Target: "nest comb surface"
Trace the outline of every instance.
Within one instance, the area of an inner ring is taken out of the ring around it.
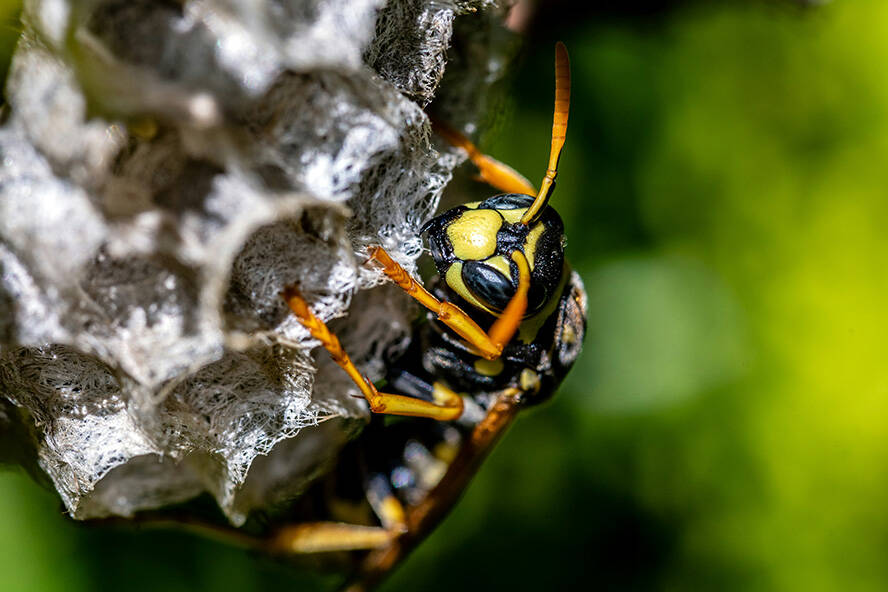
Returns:
[[[441,110],[462,127],[475,122],[485,90],[502,66],[501,7],[486,1],[362,0],[255,1],[191,0],[187,2],[34,0],[26,2],[23,35],[15,53],[7,88],[11,113],[0,133],[0,459],[21,464],[50,479],[71,515],[80,519],[133,514],[210,492],[233,524],[242,523],[250,511],[294,497],[334,460],[338,448],[367,421],[367,408],[346,376],[323,355],[311,356],[313,341],[287,311],[278,293],[286,283],[297,283],[320,318],[333,322],[350,354],[374,380],[383,375],[383,354],[407,345],[413,311],[405,298],[362,264],[365,247],[380,243],[410,271],[423,248],[417,230],[433,212],[453,169],[463,157],[431,139],[424,107],[437,95]],[[455,23],[464,55],[442,82]]]

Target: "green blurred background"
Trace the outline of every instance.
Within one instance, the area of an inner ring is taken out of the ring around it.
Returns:
[[[555,204],[566,220],[570,259],[585,279],[589,295],[589,331],[583,356],[553,402],[522,417],[493,454],[451,516],[389,581],[382,590],[566,589],[881,590],[888,588],[888,377],[883,366],[888,278],[883,268],[888,251],[888,89],[888,4],[882,0],[848,0],[809,8],[778,2],[672,3],[621,9],[551,5],[533,27],[500,123],[483,139],[481,147],[536,179],[544,170],[551,122],[553,41],[561,38],[571,51],[574,86],[571,120]],[[126,590],[312,590],[326,581],[222,545],[177,532],[132,532],[88,528],[66,521],[57,498],[14,471],[0,472],[0,589],[33,591]],[[15,7],[7,7],[3,43],[6,48],[15,36]]]

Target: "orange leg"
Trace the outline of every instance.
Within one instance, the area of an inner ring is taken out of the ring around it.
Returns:
[[[300,524],[282,528],[268,543],[269,551],[277,553],[314,553],[336,551],[345,551],[382,548],[390,544],[407,530],[406,511],[398,499],[390,492],[369,485],[367,489],[367,498],[383,526],[368,526],[336,522],[317,522]]]
[[[479,169],[480,180],[487,183],[495,188],[508,193],[517,193],[529,195],[535,195],[537,192],[533,185],[523,176],[511,167],[491,157],[480,152],[476,146],[467,138],[459,132],[432,118],[432,127],[435,132],[451,144],[466,151],[473,164]]]
[[[519,269],[519,284],[515,294],[490,330],[486,332],[464,311],[452,303],[441,301],[428,291],[398,264],[380,247],[374,247],[371,251],[370,258],[382,265],[384,273],[400,287],[421,304],[436,314],[438,318],[475,348],[478,354],[490,361],[499,358],[506,344],[512,339],[520,324],[527,306],[527,297],[530,281],[530,269],[525,256],[519,251],[514,251],[512,257]]]
[[[496,401],[482,421],[476,425],[468,440],[463,443],[456,457],[450,464],[445,475],[428,495],[419,503],[408,508],[406,520],[407,531],[387,545],[376,549],[366,556],[347,592],[368,592],[408,554],[446,515],[464,491],[469,481],[493,446],[513,420],[520,408],[519,400],[523,392],[515,387],[498,392]]]
[[[295,287],[290,287],[284,290],[283,296],[291,310],[299,320],[329,353],[334,361],[344,369],[361,391],[368,403],[372,412],[399,415],[425,417],[445,421],[459,418],[463,411],[462,397],[442,384],[436,384],[434,402],[396,394],[380,393],[368,378],[361,374],[342,347],[337,337],[329,330],[327,326],[310,311],[307,303]]]
[[[300,524],[283,528],[269,541],[268,550],[273,553],[299,554],[384,548],[400,534],[381,527],[367,526],[335,522],[315,522]]]

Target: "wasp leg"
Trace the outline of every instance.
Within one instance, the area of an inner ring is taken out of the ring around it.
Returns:
[[[385,476],[377,473],[368,480],[366,487],[366,497],[372,508],[386,530],[397,533],[404,533],[407,528],[407,519],[404,507],[394,494]]]
[[[269,544],[269,551],[273,553],[284,553],[301,554],[381,548],[390,543],[398,535],[384,528],[334,522],[314,522],[282,528]]]
[[[292,312],[315,339],[319,340],[335,362],[343,368],[361,391],[368,403],[372,412],[377,413],[423,417],[446,421],[458,419],[463,411],[463,401],[461,396],[442,385],[438,386],[434,393],[434,401],[427,401],[406,396],[379,392],[370,380],[359,371],[342,347],[338,339],[321,320],[316,317],[310,310],[307,303],[295,287],[289,287],[284,291],[283,296]]]
[[[383,476],[377,474],[370,478],[366,485],[366,497],[381,523],[382,527],[360,525],[336,522],[316,522],[295,525],[283,528],[269,541],[269,548],[272,552],[301,554],[372,549],[382,548],[390,544],[408,529],[405,509],[394,495]]]
[[[452,145],[466,151],[471,161],[479,170],[479,176],[480,180],[487,183],[495,188],[508,193],[517,193],[529,195],[534,195],[538,192],[527,179],[511,167],[491,157],[480,152],[472,142],[462,134],[432,117],[432,127],[434,131]]]
[[[493,446],[515,418],[523,391],[518,388],[508,388],[499,392],[495,402],[482,421],[477,424],[468,439],[461,445],[456,457],[450,464],[444,476],[422,502],[407,508],[407,531],[387,545],[374,550],[365,558],[346,592],[366,592],[371,589],[405,557],[446,515],[464,491],[469,481]]]
[[[499,358],[506,344],[512,339],[520,324],[527,307],[527,295],[530,283],[530,269],[524,254],[517,250],[513,252],[512,257],[519,269],[519,284],[515,294],[490,330],[486,332],[466,313],[459,307],[451,303],[439,300],[390,257],[382,247],[374,247],[371,251],[370,258],[382,265],[383,271],[390,279],[421,304],[436,314],[439,320],[444,323],[476,349],[478,354],[490,361]]]

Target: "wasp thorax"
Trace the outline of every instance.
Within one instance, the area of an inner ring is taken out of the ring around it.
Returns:
[[[453,208],[427,222],[422,231],[427,232],[431,252],[439,273],[449,288],[472,306],[493,314],[501,313],[518,288],[518,266],[512,259],[513,252],[519,251],[525,255],[531,270],[531,281],[527,314],[531,315],[543,308],[548,301],[555,296],[562,279],[564,263],[563,248],[563,224],[559,216],[551,207],[547,207],[537,221],[527,226],[519,221],[535,198],[529,195],[507,194]]]

